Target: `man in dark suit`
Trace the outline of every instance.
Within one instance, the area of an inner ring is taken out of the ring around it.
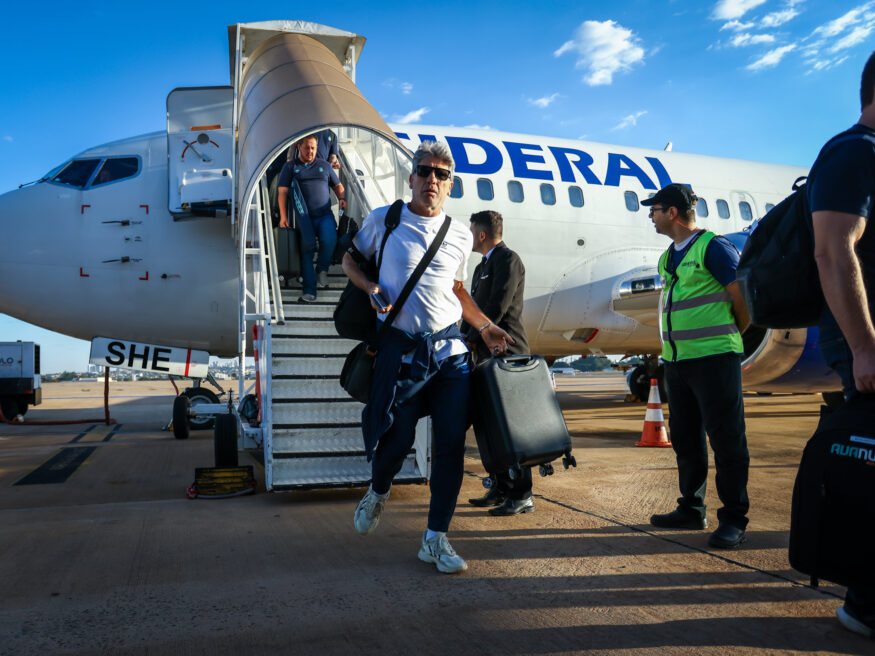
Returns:
[[[471,295],[487,317],[513,337],[514,343],[507,348],[511,354],[529,354],[526,332],[521,322],[525,276],[525,270],[520,257],[502,241],[503,229],[503,218],[497,211],[481,211],[470,216],[471,230],[474,237],[473,250],[483,256],[481,262],[475,269],[471,289]],[[531,467],[524,467],[521,479],[511,480],[505,472],[489,472],[494,483],[485,496],[468,500],[472,505],[480,507],[494,506],[488,511],[493,515],[514,515],[533,511]],[[489,357],[490,353],[476,328],[464,322],[461,329],[474,353],[475,360]]]

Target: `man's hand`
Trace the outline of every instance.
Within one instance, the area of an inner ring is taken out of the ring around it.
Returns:
[[[337,155],[332,153],[329,157],[329,162],[332,168],[336,170],[340,170],[341,166]]]
[[[862,352],[855,352],[853,355],[853,371],[855,386],[858,391],[862,393],[875,393],[875,349],[868,349]]]
[[[289,223],[287,218],[281,218],[278,227],[282,228],[286,228],[290,227]]]
[[[347,208],[347,204],[345,200],[346,199],[341,199],[337,202],[341,210],[345,210]]]
[[[512,344],[515,343],[513,339],[509,334],[494,323],[490,323],[480,334],[490,353],[496,354],[496,347],[499,355],[506,353],[508,349],[508,343]]]
[[[373,282],[368,292],[368,297],[371,305],[373,309],[382,314],[387,313],[392,310],[392,304],[387,302],[385,309],[381,308],[377,305],[371,295],[381,292],[381,287]]]

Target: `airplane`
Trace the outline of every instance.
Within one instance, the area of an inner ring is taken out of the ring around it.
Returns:
[[[266,353],[265,335],[285,321],[270,232],[276,205],[270,189],[292,143],[327,127],[337,133],[349,215],[359,222],[373,209],[409,195],[410,154],[422,139],[446,140],[456,160],[454,185],[445,211],[465,223],[473,212],[492,208],[504,215],[505,241],[520,254],[527,271],[523,319],[533,352],[552,359],[573,354],[637,354],[646,360],[628,376],[632,393],[646,399],[650,376],[659,375],[659,299],[662,286],[655,264],[669,241],[656,233],[641,202],[668,182],[689,183],[699,197],[697,224],[727,236],[741,249],[751,225],[787,195],[805,168],[470,128],[386,124],[355,86],[355,70],[365,39],[357,34],[302,21],[270,21],[229,26],[231,85],[219,87],[180,87],[167,97],[167,130],[116,141],[87,149],[53,168],[38,181],[0,195],[0,218],[10,250],[0,262],[0,312],[48,329],[92,342],[92,362],[204,378],[209,355],[246,358],[256,350]],[[743,386],[750,391],[827,392],[841,387],[816,350],[816,329],[776,331],[753,327],[744,334]],[[218,397],[196,385],[185,393],[202,403],[217,403]],[[271,363],[262,357],[260,372],[269,379]]]

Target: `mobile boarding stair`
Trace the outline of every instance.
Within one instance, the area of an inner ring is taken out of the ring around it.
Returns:
[[[360,222],[373,208],[385,205],[409,192],[406,185],[411,171],[410,153],[354,85],[356,60],[364,43],[362,36],[296,20],[234,25],[229,31],[234,82],[237,155],[234,163],[236,234],[240,259],[240,372],[250,359],[255,361],[256,383],[241,383],[239,395],[255,394],[259,402],[258,418],[239,418],[240,447],[263,451],[267,490],[362,486],[370,481],[370,464],[366,460],[361,432],[362,405],[347,396],[338,383],[345,356],[356,344],[335,334],[332,314],[347,279],[337,264],[330,271],[330,288],[319,290],[317,304],[297,304],[301,289],[280,289],[272,229],[269,173],[294,141],[328,127],[337,135],[342,165],[341,179],[346,191],[347,213]],[[419,422],[415,443],[395,483],[426,482],[430,469],[430,420]]]

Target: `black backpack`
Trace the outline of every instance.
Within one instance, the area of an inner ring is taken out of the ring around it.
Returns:
[[[793,489],[789,543],[789,560],[792,567],[811,576],[814,586],[820,578],[843,585],[875,586],[875,396],[859,396],[836,408],[823,406],[818,428],[805,447]]]
[[[793,193],[776,206],[754,225],[742,252],[737,269],[737,281],[752,323],[761,327],[779,329],[798,328],[816,325],[820,319],[824,302],[817,266],[814,257],[814,243],[812,219],[809,201],[809,186],[803,176],[793,183]],[[875,138],[864,133],[848,131],[834,137],[824,146],[808,176],[809,181],[814,177],[816,169],[837,144],[862,137],[875,143]]]

